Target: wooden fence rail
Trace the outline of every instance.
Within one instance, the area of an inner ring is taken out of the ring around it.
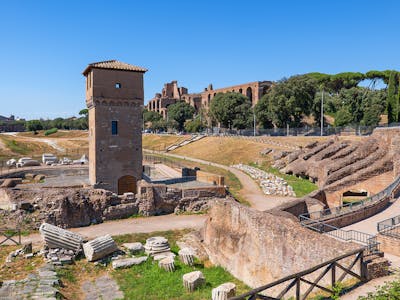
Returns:
[[[21,230],[19,229],[0,229],[0,238],[3,240],[0,240],[0,245],[1,245],[7,242],[5,241],[10,241],[16,244],[16,245],[20,245],[21,243]],[[14,237],[17,237],[18,239],[19,240],[15,240]]]

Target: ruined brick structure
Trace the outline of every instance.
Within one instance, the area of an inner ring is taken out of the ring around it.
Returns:
[[[153,99],[151,99],[147,105],[148,110],[160,113],[164,119],[167,119],[168,113],[168,106],[177,102],[178,101],[184,101],[192,106],[196,109],[196,112],[200,112],[202,108],[204,111],[208,110],[212,99],[218,93],[234,92],[243,94],[250,99],[253,105],[257,104],[258,100],[270,89],[273,84],[271,81],[260,81],[252,82],[218,89],[214,89],[211,83],[202,93],[188,93],[188,89],[184,87],[178,87],[177,81],[173,81],[170,83],[166,83],[161,93],[157,93]]]
[[[142,178],[142,113],[144,93],[143,88],[143,75],[147,70],[143,68],[113,60],[89,64],[82,74],[86,77],[86,102],[89,112],[89,177],[91,185],[121,194],[128,192],[137,192],[137,181]]]

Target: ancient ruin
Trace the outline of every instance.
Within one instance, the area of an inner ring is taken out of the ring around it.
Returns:
[[[89,178],[92,185],[98,188],[103,188],[119,194],[137,191],[137,183],[142,177],[142,149],[141,145],[142,117],[142,109],[144,97],[143,84],[143,74],[148,70],[114,60],[89,64],[82,74],[86,77],[86,102],[89,112]]]

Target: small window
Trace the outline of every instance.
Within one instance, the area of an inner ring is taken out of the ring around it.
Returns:
[[[118,121],[112,121],[111,126],[112,135],[118,135]]]
[[[121,83],[116,83],[115,86],[115,88],[120,89],[121,87]]]

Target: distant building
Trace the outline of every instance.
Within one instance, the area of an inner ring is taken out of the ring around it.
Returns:
[[[17,119],[12,115],[9,117],[1,116],[0,114],[0,132],[21,132],[25,131],[25,123],[24,125],[25,120],[23,119]]]
[[[137,181],[142,178],[142,114],[144,93],[143,84],[143,75],[147,70],[143,68],[113,60],[89,64],[82,74],[86,77],[86,102],[89,114],[89,178],[92,185],[99,188],[103,188],[121,194],[128,192],[137,192]]]
[[[201,93],[188,93],[188,89],[184,87],[178,87],[177,81],[173,81],[170,83],[166,83],[161,93],[157,93],[154,98],[149,101],[147,105],[147,110],[158,112],[166,119],[168,114],[168,106],[177,102],[178,101],[184,101],[192,106],[196,109],[196,112],[200,112],[201,109],[208,110],[212,99],[218,93],[234,92],[242,94],[249,98],[253,106],[257,103],[260,98],[267,93],[274,83],[270,81],[259,81],[227,87],[217,89],[213,89],[212,83]]]

